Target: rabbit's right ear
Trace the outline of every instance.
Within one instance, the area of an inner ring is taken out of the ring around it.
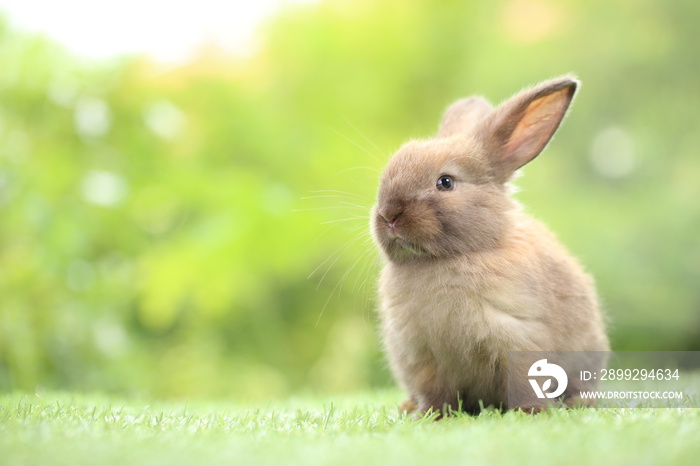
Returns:
[[[502,104],[488,116],[477,131],[488,153],[497,181],[506,182],[515,171],[536,157],[546,146],[561,122],[572,100],[578,84],[577,80],[569,76],[565,76],[541,84],[516,95]]]
[[[454,134],[467,133],[471,131],[491,112],[493,108],[489,102],[481,97],[474,96],[459,100],[448,107],[443,117],[437,137],[439,138],[452,136]]]

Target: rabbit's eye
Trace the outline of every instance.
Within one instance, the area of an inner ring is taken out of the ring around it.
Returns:
[[[438,190],[443,191],[452,190],[454,187],[454,182],[451,176],[443,175],[437,181],[436,186]]]

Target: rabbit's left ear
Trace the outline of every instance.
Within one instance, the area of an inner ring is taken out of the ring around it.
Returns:
[[[565,76],[544,83],[516,95],[502,104],[483,122],[478,133],[484,143],[497,179],[501,182],[507,181],[515,171],[533,159],[541,152],[552,137],[562,120],[572,100],[579,82],[570,76]]]
[[[457,134],[465,134],[474,130],[493,109],[490,103],[482,97],[472,96],[457,101],[448,107],[443,116],[438,134],[438,138],[447,137]]]

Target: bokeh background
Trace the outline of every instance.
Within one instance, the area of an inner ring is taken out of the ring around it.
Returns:
[[[497,103],[526,85],[573,70],[584,84],[556,139],[517,182],[526,209],[550,225],[596,278],[609,321],[613,347],[618,350],[700,350],[700,107],[699,2],[692,0],[577,1],[531,0],[465,1],[321,0],[283,4],[267,17],[242,53],[209,41],[175,64],[138,53],[96,60],[73,51],[49,37],[14,26],[9,15],[0,20],[0,390],[57,389],[135,393],[164,397],[201,396],[258,399],[300,391],[339,392],[391,385],[376,336],[374,281],[380,263],[367,232],[367,218],[383,164],[404,140],[433,135],[443,109],[454,99],[478,92]],[[156,36],[160,28],[177,29],[164,10],[162,18],[149,26]],[[121,27],[126,41],[132,24]]]

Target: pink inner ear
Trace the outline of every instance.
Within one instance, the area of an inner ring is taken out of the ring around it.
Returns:
[[[566,88],[535,100],[528,105],[521,119],[517,124],[506,145],[502,158],[511,160],[518,168],[527,163],[540,153],[552,136],[559,124],[567,107],[570,90]]]

